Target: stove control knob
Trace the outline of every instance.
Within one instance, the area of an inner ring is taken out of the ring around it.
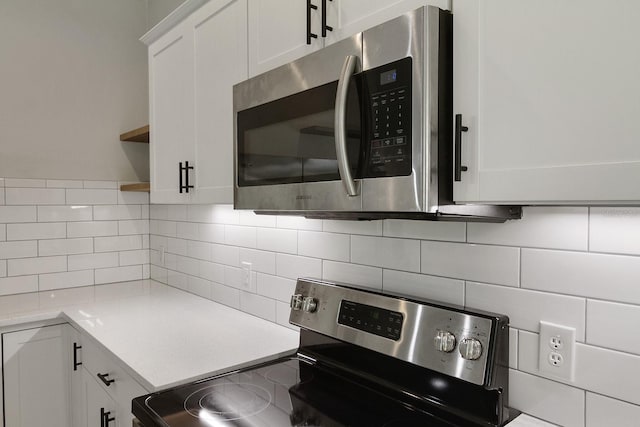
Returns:
[[[317,299],[316,299],[312,297],[304,297],[302,304],[302,308],[304,312],[312,313],[316,311],[317,307]]]
[[[475,360],[479,359],[482,353],[482,345],[480,341],[476,339],[472,338],[465,338],[460,341],[459,350],[461,355],[464,359],[471,360]]]
[[[301,294],[296,294],[291,297],[290,306],[291,310],[300,310],[302,307],[303,299]]]
[[[447,331],[439,330],[434,338],[434,344],[437,351],[448,353],[455,349],[456,340],[455,335]]]

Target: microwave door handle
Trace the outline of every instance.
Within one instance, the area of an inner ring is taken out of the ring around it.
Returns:
[[[358,57],[354,55],[350,55],[345,58],[338,83],[336,98],[334,119],[336,152],[339,172],[342,182],[349,197],[358,196],[358,188],[352,177],[349,162],[346,143],[347,139],[346,130],[347,95],[351,78],[356,68]]]

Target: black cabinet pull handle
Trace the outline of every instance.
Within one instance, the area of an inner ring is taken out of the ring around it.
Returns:
[[[190,166],[188,161],[184,161],[184,167],[182,162],[179,163],[179,194],[184,192],[189,193],[189,189],[195,188],[194,186],[189,184],[189,171],[194,169],[193,165]],[[184,173],[184,179],[182,178]]]
[[[73,371],[77,371],[78,366],[82,365],[82,362],[78,362],[78,355],[77,351],[83,347],[74,342],[73,345]]]
[[[110,423],[110,422],[115,421],[115,417],[108,417],[111,413],[111,411],[105,411],[105,407],[102,407],[100,417],[101,415],[101,427],[108,427]]]
[[[333,27],[327,25],[327,0],[322,0],[322,36],[324,39],[327,35],[327,31],[333,31]],[[330,0],[328,1],[332,1],[334,0]]]
[[[109,385],[115,382],[115,380],[114,379],[110,379],[108,378],[109,374],[102,374],[98,373],[97,375],[100,380],[107,386],[111,386]]]
[[[455,149],[454,172],[454,179],[456,182],[461,181],[461,173],[468,170],[467,166],[464,166],[460,163],[462,162],[461,157],[462,133],[468,131],[468,127],[462,125],[462,115],[458,113],[455,117],[455,144],[454,151]]]
[[[311,0],[307,0],[307,45],[311,45],[311,39],[313,38],[317,38],[317,34],[312,33],[311,30],[311,13],[312,9],[317,11],[317,6],[312,4]]]
[[[182,193],[183,191],[183,169],[182,162],[179,162],[179,193]]]

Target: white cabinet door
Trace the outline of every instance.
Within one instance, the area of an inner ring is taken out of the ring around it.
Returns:
[[[83,385],[82,351],[82,347],[80,335],[72,326],[66,324],[66,347],[70,350],[68,364],[69,364],[70,398],[70,408],[71,426],[76,427],[86,427],[86,398]]]
[[[213,0],[194,13],[191,23],[194,41],[195,87],[195,154],[197,161],[194,171],[196,187],[192,201],[196,203],[233,203],[233,85],[247,78],[247,0]]]
[[[35,426],[66,427],[70,426],[69,397],[70,393],[69,376],[69,351],[65,345],[64,332],[65,325],[50,326],[2,334],[3,356],[5,427],[31,427]]]
[[[311,43],[307,45],[307,0],[249,0],[248,10],[249,68],[249,75],[254,76],[276,67],[287,63],[314,51],[323,46],[320,24],[321,16],[321,0],[310,0],[318,8],[311,11],[311,32],[317,35],[317,38],[312,38]]]
[[[637,23],[640,12],[640,1],[622,0],[609,7],[597,0],[494,0],[490,1],[454,0],[454,112],[462,115],[463,124],[470,129],[462,135],[462,163],[468,169],[454,186],[455,201],[546,203],[622,203],[640,200],[640,140],[636,126],[640,112],[640,27]]]
[[[450,9],[451,0],[335,0],[327,2],[327,25],[333,27],[333,31],[328,32],[325,43],[330,44],[394,18],[404,13],[426,5],[434,5],[444,9]]]
[[[113,427],[126,426],[130,425],[120,420],[116,403],[102,387],[97,382],[93,377],[86,369],[82,369],[83,384],[83,388],[86,400],[86,419],[85,426],[90,427]]]
[[[194,164],[194,89],[193,66],[193,37],[186,24],[182,23],[153,43],[149,49],[149,82],[150,104],[150,158],[151,188],[150,199],[152,203],[187,203],[191,194],[178,192],[181,173],[179,167],[180,162]],[[192,171],[188,171],[190,180],[194,180]]]

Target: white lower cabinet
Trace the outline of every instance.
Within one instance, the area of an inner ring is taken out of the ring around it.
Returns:
[[[68,325],[61,324],[17,331],[2,334],[4,409],[5,427],[31,427],[35,426],[66,427],[70,426],[70,410],[69,351],[66,345],[65,332]]]
[[[149,393],[119,363],[93,340],[81,334],[67,323],[2,332],[2,386],[0,390],[0,427],[119,427],[132,425],[131,402],[132,398]]]

